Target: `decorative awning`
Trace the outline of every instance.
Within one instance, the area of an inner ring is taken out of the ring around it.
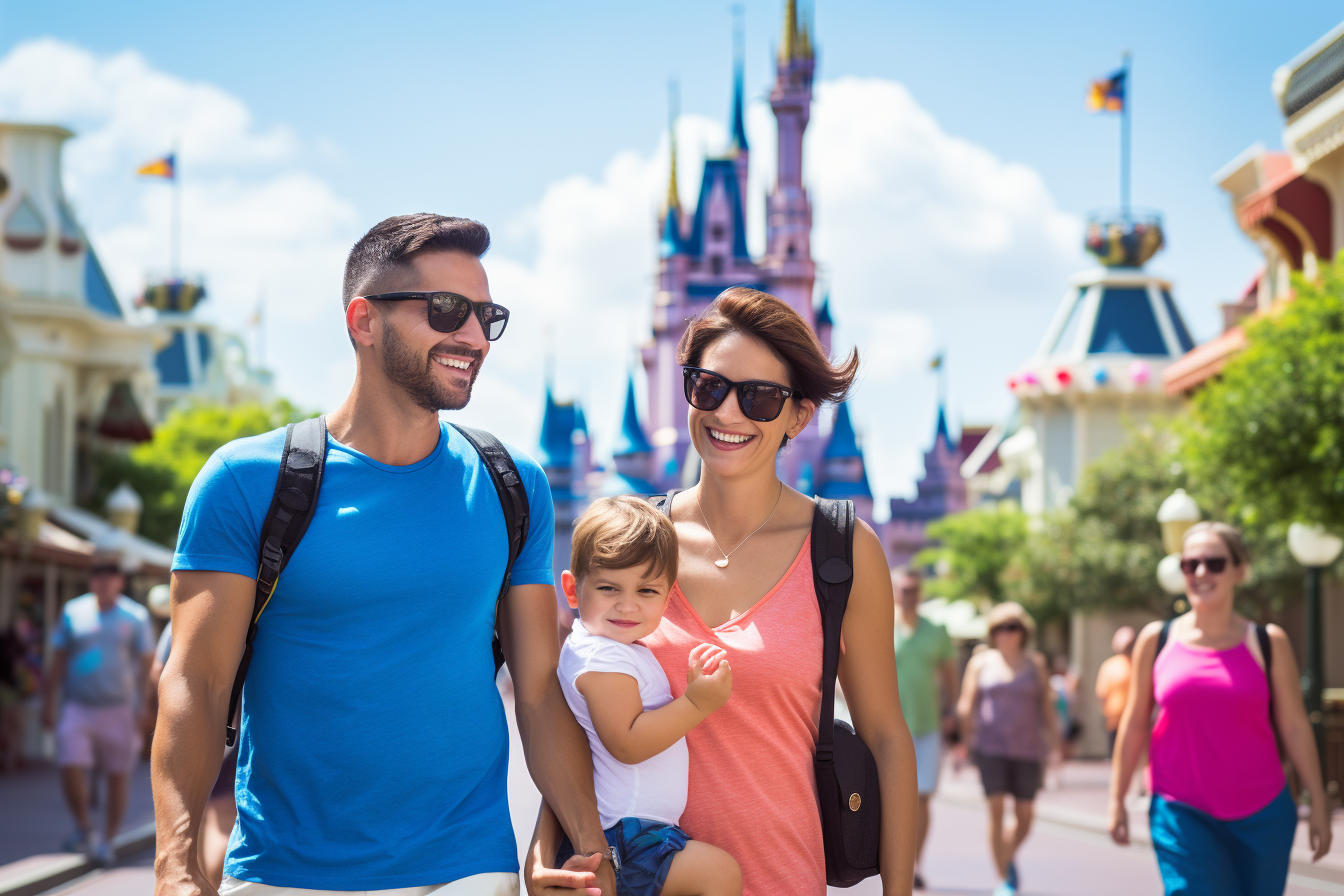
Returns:
[[[129,382],[123,381],[113,385],[105,408],[97,429],[98,434],[110,439],[138,442],[149,441],[152,437],[152,431],[136,401]]]

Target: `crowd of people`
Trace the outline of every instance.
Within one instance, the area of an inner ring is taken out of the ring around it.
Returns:
[[[144,607],[123,597],[121,572],[108,557],[94,560],[90,593],[65,605],[43,715],[56,731],[63,785],[77,828],[68,846],[108,858],[136,751],[135,691],[145,682],[155,719],[152,766],[157,836],[156,896],[321,896],[359,889],[380,896],[558,896],[578,890],[608,896],[820,895],[847,873],[877,872],[889,895],[926,887],[921,857],[946,753],[977,768],[987,801],[989,852],[1004,896],[1022,886],[1017,860],[1053,757],[1067,757],[1081,728],[1075,670],[1040,653],[1032,615],[1011,601],[988,609],[985,643],[967,655],[921,610],[922,578],[912,567],[890,571],[878,537],[861,521],[845,532],[846,559],[825,558],[813,540],[826,508],[779,480],[775,458],[826,403],[845,399],[858,372],[858,354],[831,360],[802,316],[776,297],[742,286],[725,291],[688,325],[680,345],[692,447],[702,459],[698,481],[655,502],[626,498],[596,500],[575,525],[569,569],[552,581],[553,509],[544,472],[520,451],[493,456],[438,413],[462,407],[510,312],[493,301],[482,263],[490,233],[476,221],[424,214],[385,219],[351,249],[344,275],[345,324],[356,354],[357,379],[348,399],[321,423],[319,448],[278,472],[296,436],[283,430],[227,444],[206,463],[188,498],[171,577],[172,623],[155,647]],[[1256,627],[1230,609],[1250,562],[1234,529],[1206,524],[1191,530],[1182,556],[1192,610],[1172,622],[1119,631],[1095,686],[1114,758],[1110,828],[1117,843],[1128,842],[1125,794],[1147,750],[1153,839],[1168,894],[1280,894],[1297,814],[1274,747],[1277,735],[1310,798],[1310,839],[1318,857],[1330,848],[1329,816],[1289,644],[1281,629]],[[492,647],[495,636],[510,676],[525,761],[544,801],[521,869],[506,800],[507,736]],[[833,752],[819,725],[825,685],[827,583],[845,583],[837,677],[863,754]],[[834,765],[868,761],[876,790],[840,794],[860,822],[841,828],[818,796]],[[99,833],[88,816],[87,773],[95,762],[108,779],[107,821]],[[556,585],[576,612],[561,644],[557,639]],[[847,851],[872,849],[872,868],[853,872]],[[246,674],[238,717],[227,717],[241,664]]]

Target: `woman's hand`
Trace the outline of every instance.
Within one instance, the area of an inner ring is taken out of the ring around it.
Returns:
[[[1332,840],[1332,829],[1329,808],[1324,802],[1313,802],[1308,822],[1309,830],[1309,842],[1313,852],[1312,861],[1316,862],[1330,851]]]
[[[1127,810],[1122,802],[1112,799],[1109,806],[1108,829],[1113,841],[1119,845],[1125,846],[1129,845],[1130,840]]]
[[[601,896],[602,892],[598,885],[596,873],[603,857],[599,852],[589,856],[573,856],[565,862],[561,869],[547,869],[536,855],[529,864],[524,874],[527,893],[531,896],[574,896],[576,890],[581,890],[589,896]]]

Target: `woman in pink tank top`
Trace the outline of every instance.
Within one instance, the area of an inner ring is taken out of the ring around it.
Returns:
[[[1123,800],[1144,745],[1149,746],[1150,832],[1167,893],[1274,896],[1284,891],[1297,816],[1285,779],[1275,739],[1276,730],[1311,799],[1310,838],[1317,860],[1330,849],[1331,829],[1319,762],[1301,694],[1291,644],[1279,626],[1268,625],[1269,670],[1254,625],[1233,611],[1233,591],[1249,574],[1249,557],[1238,531],[1221,523],[1199,523],[1186,534],[1182,559],[1191,611],[1169,623],[1152,623],[1143,630],[1136,645],[1130,696],[1117,736],[1110,800],[1110,831],[1117,843],[1128,844],[1128,816]],[[1159,712],[1150,730],[1149,722],[1155,704]]]
[[[726,291],[689,325],[679,347],[679,362],[685,366],[689,440],[702,465],[698,485],[675,496],[669,509],[679,538],[679,572],[658,631],[643,639],[667,673],[674,697],[686,688],[688,650],[704,641],[726,648],[733,672],[733,694],[726,704],[687,735],[690,760],[688,802],[680,823],[687,835],[727,850],[742,867],[744,896],[823,896],[826,891],[825,859],[813,759],[820,710],[823,638],[810,554],[813,501],[781,482],[777,469],[789,467],[781,448],[804,433],[822,402],[843,400],[858,369],[857,352],[841,364],[831,364],[807,321],[786,303],[753,289],[737,287]],[[886,560],[879,541],[868,525],[859,525],[854,538],[854,580],[844,622],[839,678],[855,727],[877,761],[882,802],[881,873],[884,894],[912,892],[916,797],[914,748],[900,709],[894,654],[894,602]],[[557,833],[545,812],[533,853],[547,854]]]

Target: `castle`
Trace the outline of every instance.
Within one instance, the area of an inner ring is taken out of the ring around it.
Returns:
[[[764,256],[754,257],[748,252],[746,226],[750,149],[745,126],[744,76],[740,52],[736,60],[729,127],[730,141],[723,154],[705,159],[698,200],[693,208],[683,206],[677,185],[675,131],[672,140],[667,196],[657,222],[659,259],[651,336],[639,350],[647,381],[647,420],[640,420],[634,377],[627,378],[623,415],[610,469],[593,468],[587,426],[580,406],[558,402],[548,390],[541,433],[541,459],[556,498],[556,569],[568,565],[570,525],[588,499],[604,495],[656,493],[693,484],[698,478],[699,457],[691,450],[681,368],[675,352],[689,319],[702,312],[719,293],[732,286],[751,286],[787,301],[813,326],[823,346],[830,352],[832,323],[828,300],[814,301],[816,265],[811,253],[812,207],[803,179],[803,137],[809,120],[815,62],[812,27],[799,19],[795,0],[786,0],[782,33],[776,56],[776,77],[769,98],[778,126],[776,180],[766,199],[766,244]],[[871,522],[873,501],[861,450],[845,405],[832,414],[829,437],[823,437],[818,418],[779,455],[780,477],[806,494],[855,499],[859,515]]]

